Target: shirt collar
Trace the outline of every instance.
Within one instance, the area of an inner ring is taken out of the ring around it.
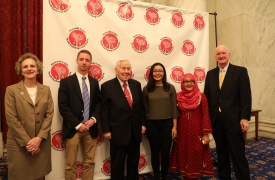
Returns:
[[[223,69],[219,66],[219,72],[221,72],[221,70],[224,70],[226,73],[229,66],[229,62]]]
[[[124,82],[123,82],[117,77],[118,80],[121,86],[122,88],[124,83]],[[129,86],[128,81],[125,82],[126,83],[129,88]]]
[[[76,70],[76,75],[78,79],[82,79],[82,77],[84,77],[88,78],[88,74],[87,74],[84,76],[78,72]]]

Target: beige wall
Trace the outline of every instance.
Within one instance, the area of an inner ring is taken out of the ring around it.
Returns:
[[[188,9],[202,11],[206,11],[207,5],[207,0],[136,0],[138,1],[157,4],[168,6],[176,7],[184,9]]]
[[[260,118],[259,135],[275,138],[275,106],[273,105],[275,101],[275,0],[208,0],[207,9],[210,13],[216,11],[217,13],[218,44],[223,44],[228,46],[231,52],[231,57],[230,62],[236,65],[245,66],[248,70],[251,82],[252,98],[252,109],[261,109]],[[209,65],[210,69],[215,67],[214,53],[215,45],[214,23],[213,18],[210,22],[210,60]],[[254,128],[254,119],[252,119],[250,132],[252,132]],[[248,137],[254,136],[255,135],[250,133]]]

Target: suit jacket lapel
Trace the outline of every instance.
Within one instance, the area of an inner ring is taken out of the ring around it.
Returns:
[[[80,87],[79,82],[77,78],[76,74],[73,74],[71,77],[73,84],[76,89],[77,94],[82,101],[83,101],[83,99]]]
[[[43,85],[39,83],[37,83],[37,92],[35,102],[35,104],[37,104],[44,94],[44,92]]]
[[[216,87],[215,88],[219,90],[220,90],[219,85],[219,67],[217,67],[214,72],[214,74],[213,81],[214,79],[214,84]]]
[[[19,89],[21,97],[26,101],[32,105],[34,105],[31,99],[25,86],[24,85],[23,80],[17,84],[17,88]]]
[[[93,95],[92,97],[93,93],[92,90],[93,92],[93,84],[91,80],[92,76],[91,78],[88,74],[88,76],[90,87],[90,107],[92,107],[92,104],[91,106]]]
[[[128,80],[129,88],[131,92],[132,100],[132,108],[133,108],[135,100],[134,101],[134,96],[136,89],[133,84],[132,81]],[[127,101],[127,103],[128,103],[128,102]]]

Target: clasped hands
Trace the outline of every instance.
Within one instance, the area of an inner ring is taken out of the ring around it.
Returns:
[[[107,132],[103,134],[103,135],[105,139],[110,140],[111,138],[111,132]],[[141,126],[141,132],[143,135],[146,131],[146,127],[145,126]]]
[[[33,156],[39,153],[40,151],[40,150],[39,146],[42,140],[42,138],[40,137],[35,137],[33,138],[27,143],[26,147],[27,151],[31,153],[32,155]]]
[[[84,124],[82,123],[78,130],[83,133],[84,132],[90,131],[89,130],[89,128],[93,126],[95,124],[95,120],[91,118],[92,119],[90,119],[85,123]]]

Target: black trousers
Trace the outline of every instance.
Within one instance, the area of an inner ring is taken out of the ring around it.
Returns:
[[[163,120],[147,120],[146,131],[149,141],[151,152],[151,162],[155,180],[159,180],[160,178],[160,161],[159,154],[161,154],[161,174],[162,180],[166,180],[168,172],[169,164],[170,152],[172,141],[172,133],[173,123],[172,119],[167,119]]]
[[[229,132],[225,127],[223,120],[223,115],[220,111],[218,115],[218,116],[213,126],[213,136],[215,140],[218,159],[218,167],[219,179],[222,180],[231,180],[231,165],[230,158],[231,158],[235,174],[237,180],[250,180],[250,175],[248,162],[245,156],[245,147],[243,135],[244,134],[240,131],[236,132]]]
[[[138,175],[138,168],[140,153],[140,142],[136,142],[136,141],[132,132],[132,134],[131,139],[128,145],[124,146],[117,146],[110,143],[111,166],[111,180],[123,180],[125,179],[124,175],[125,165],[125,159],[126,161],[127,171],[126,180],[138,180],[139,176]]]

